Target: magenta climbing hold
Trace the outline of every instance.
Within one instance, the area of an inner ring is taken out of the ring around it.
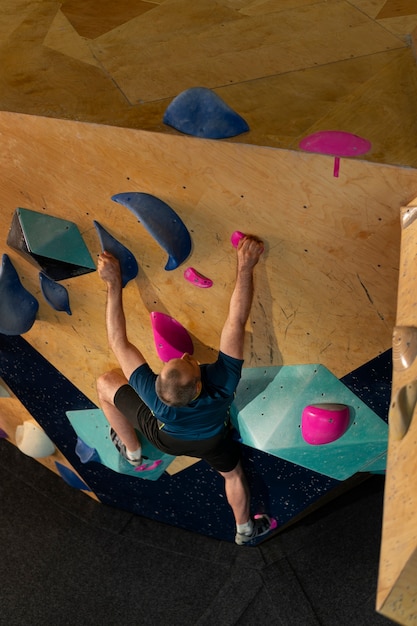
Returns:
[[[304,439],[307,443],[314,445],[320,445],[330,443],[340,438],[346,431],[349,425],[350,417],[349,409],[345,404],[331,403],[318,403],[320,404],[308,405],[303,409],[301,423],[301,432]]]
[[[159,357],[163,362],[167,362],[173,358],[181,358],[184,353],[193,354],[194,348],[192,340],[186,329],[175,319],[166,314],[158,312],[151,312],[151,321],[156,349]]]
[[[328,130],[330,131],[320,131],[304,138],[299,145],[301,149],[312,152],[323,154],[335,156],[334,169],[333,173],[336,178],[339,174],[340,157],[349,157],[358,156],[367,153],[371,148],[371,142],[359,136],[348,132],[342,131]]]
[[[151,471],[155,469],[161,465],[162,464],[162,460],[158,459],[149,464],[147,463],[143,463],[139,466],[136,467],[134,471],[136,472],[140,472]]]
[[[201,288],[210,288],[213,284],[212,280],[204,276],[191,267],[190,267],[185,270],[184,275],[185,279],[197,286]]]
[[[231,236],[231,242],[233,246],[233,247],[238,248],[239,244],[240,241],[247,236],[247,235],[243,233],[240,231],[234,231]],[[262,254],[264,251],[264,247],[262,247]]]
[[[240,241],[240,240],[246,236],[245,234],[237,230],[238,231],[234,231],[231,236],[231,242],[233,246],[233,247],[237,248]]]
[[[277,528],[278,526],[278,521],[274,518],[269,518],[270,520],[270,530],[273,530]],[[254,519],[260,519],[264,517],[264,514],[260,513],[254,515]]]

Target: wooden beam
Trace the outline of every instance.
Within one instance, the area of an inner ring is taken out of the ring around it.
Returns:
[[[401,624],[407,625],[415,623],[417,596],[417,485],[415,478],[417,471],[417,459],[416,452],[417,432],[416,401],[414,391],[417,379],[417,363],[414,356],[415,336],[417,329],[416,297],[417,283],[417,262],[415,252],[417,241],[416,201],[412,201],[401,213],[402,219],[401,256],[398,293],[398,305],[396,327],[393,344],[394,359],[392,397],[389,420],[389,451],[386,478],[383,527],[377,597],[377,611]]]

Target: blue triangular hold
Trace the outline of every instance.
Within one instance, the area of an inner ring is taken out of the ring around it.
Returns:
[[[60,463],[56,461],[55,464],[61,476],[67,484],[74,488],[87,491],[92,491],[74,472],[67,467]]]
[[[72,315],[70,307],[68,291],[64,286],[51,279],[41,271],[39,275],[40,284],[42,293],[45,299],[51,307],[58,311],[65,311],[68,315]]]
[[[232,137],[249,131],[249,127],[245,120],[230,107],[216,94],[206,87],[193,87],[179,94],[168,106],[163,117],[163,122],[186,134],[202,138],[219,139]]]
[[[122,287],[125,287],[128,282],[136,277],[138,273],[138,265],[133,253],[114,237],[97,221],[93,220],[100,242],[102,250],[108,252],[118,259],[120,266],[122,281]]]

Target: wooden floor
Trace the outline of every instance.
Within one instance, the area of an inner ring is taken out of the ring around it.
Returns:
[[[130,338],[143,348],[152,366],[159,368],[149,324],[149,311],[158,310],[170,314],[190,330],[199,360],[209,360],[216,349],[234,278],[234,253],[228,238],[235,229],[256,233],[266,241],[266,253],[257,271],[256,296],[248,330],[245,358],[247,367],[321,362],[340,378],[389,349],[396,318],[401,235],[400,210],[417,196],[417,69],[412,36],[417,27],[417,4],[412,0],[193,0],[132,1],[88,0],[3,0],[0,9],[0,196],[0,252],[9,254],[23,283],[40,301],[39,317],[25,339],[96,404],[95,379],[115,363],[107,347],[104,323],[105,292],[96,272],[66,281],[73,315],[53,311],[42,298],[37,271],[5,244],[15,208],[19,206],[76,221],[94,259],[100,250],[92,219],[96,219],[135,254],[140,266],[139,277],[124,289]],[[191,233],[194,248],[187,263],[215,281],[212,289],[200,290],[183,280],[183,268],[166,273],[164,252],[129,212],[110,200],[113,193],[140,190],[158,196],[178,212]],[[166,108],[176,94],[192,86],[210,87],[247,121],[251,131],[226,141],[207,141],[184,136],[161,122]],[[371,150],[359,159],[341,159],[339,178],[333,175],[333,157],[305,153],[298,147],[301,139],[318,130],[344,130],[371,141]],[[28,416],[6,392],[0,401],[0,425],[14,441],[13,427]]]

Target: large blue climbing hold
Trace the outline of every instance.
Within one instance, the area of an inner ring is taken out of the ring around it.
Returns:
[[[200,87],[195,87],[184,91],[174,98],[167,108],[163,118],[164,123],[186,134],[202,138],[217,139],[229,138],[249,131],[249,127],[246,121],[230,107],[216,94],[208,88]]]
[[[159,244],[167,253],[169,257],[165,267],[167,271],[175,269],[186,260],[190,253],[192,245],[190,236],[186,227],[176,212],[167,204],[155,196],[146,193],[136,192],[122,193],[112,196],[112,200],[126,207],[135,214],[138,219]]]
[[[35,320],[39,305],[37,299],[24,288],[14,267],[7,254],[3,254],[0,272],[0,333],[7,335],[20,335],[30,330]]]
[[[138,273],[138,265],[133,253],[107,231],[100,223],[95,220],[93,220],[100,242],[102,250],[108,252],[118,259],[120,265],[122,281],[122,287],[125,287],[128,282],[136,277]]]

